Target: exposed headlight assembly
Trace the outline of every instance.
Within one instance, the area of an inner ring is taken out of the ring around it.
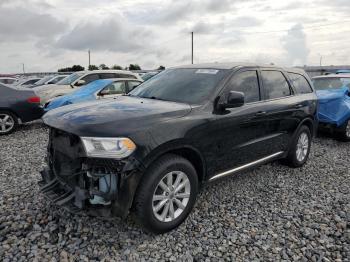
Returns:
[[[133,141],[128,138],[104,138],[84,137],[80,137],[84,145],[85,151],[88,157],[105,158],[122,159],[127,157],[131,155],[135,151],[136,147]]]

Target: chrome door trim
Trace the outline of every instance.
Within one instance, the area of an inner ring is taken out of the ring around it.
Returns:
[[[284,154],[284,153],[285,152],[281,151],[265,157],[252,162],[235,168],[218,174],[210,178],[209,181],[212,181],[226,176],[237,172],[250,167],[257,165],[261,163],[266,162],[270,160],[278,157]]]

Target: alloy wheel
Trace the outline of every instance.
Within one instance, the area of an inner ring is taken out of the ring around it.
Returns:
[[[152,202],[153,214],[159,221],[164,222],[170,222],[174,220],[182,214],[186,207],[189,201],[191,192],[191,186],[188,177],[184,172],[180,171],[173,171],[168,173],[161,179],[156,188],[153,195]]]
[[[309,148],[309,139],[308,135],[304,132],[302,132],[299,137],[298,140],[296,150],[296,157],[299,162],[300,162],[304,161],[307,155]]]
[[[4,114],[0,114],[0,133],[6,133],[12,130],[15,125],[15,121],[11,115],[6,114],[2,113]]]

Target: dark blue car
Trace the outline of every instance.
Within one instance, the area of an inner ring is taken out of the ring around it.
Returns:
[[[72,104],[90,101],[93,101],[99,99],[104,99],[113,98],[127,93],[142,83],[141,81],[132,79],[105,79],[103,80],[97,80],[81,88],[74,92],[64,96],[59,97],[53,100],[45,107],[45,111],[47,111],[60,107]]]

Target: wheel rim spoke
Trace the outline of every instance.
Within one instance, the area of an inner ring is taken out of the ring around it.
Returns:
[[[0,131],[1,133],[5,133],[9,131],[14,127],[15,123],[13,118],[9,115],[5,114],[1,114],[0,117]]]
[[[164,222],[169,222],[174,220],[179,217],[186,208],[189,202],[191,194],[191,186],[190,181],[185,173],[181,171],[173,171],[166,174],[160,181],[154,191],[152,200],[153,214],[159,221]]]
[[[296,157],[298,161],[303,161],[305,158],[308,152],[309,148],[309,139],[307,134],[305,133],[303,133],[299,136],[296,148]]]

